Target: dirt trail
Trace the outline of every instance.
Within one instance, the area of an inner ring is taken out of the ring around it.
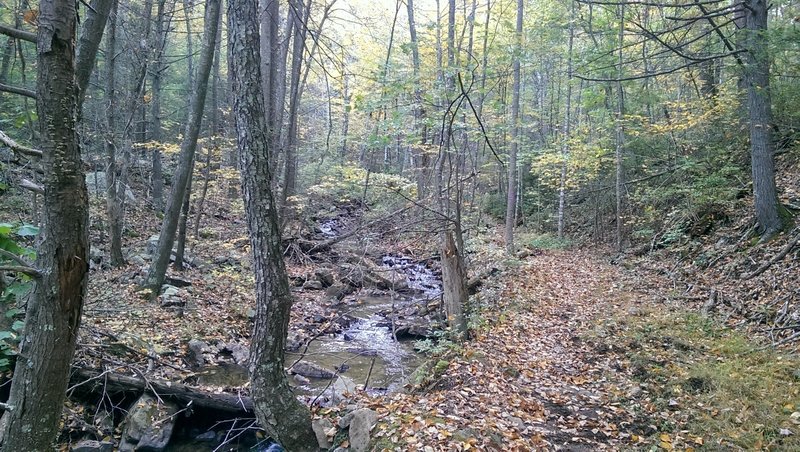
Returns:
[[[377,431],[378,449],[398,442],[410,450],[530,450],[541,449],[584,450],[627,448],[651,427],[635,417],[625,399],[638,391],[625,362],[610,352],[621,345],[615,343],[612,317],[639,314],[637,304],[646,298],[625,285],[625,278],[618,269],[587,253],[570,251],[566,252],[548,252],[529,258],[481,294],[487,325],[479,330],[478,337],[452,358],[434,384],[420,394],[397,395],[380,409],[385,416]]]

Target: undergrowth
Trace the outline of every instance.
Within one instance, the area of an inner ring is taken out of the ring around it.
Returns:
[[[762,348],[741,333],[721,326],[702,316],[691,313],[680,312],[668,314],[646,314],[641,318],[620,322],[629,325],[621,333],[634,378],[640,381],[653,400],[653,408],[663,412],[683,412],[678,417],[689,421],[678,426],[684,438],[700,438],[694,443],[687,439],[691,447],[703,450],[800,450],[800,360],[793,356]]]

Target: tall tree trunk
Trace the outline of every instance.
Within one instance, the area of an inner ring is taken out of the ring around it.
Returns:
[[[783,229],[775,180],[774,159],[774,145],[772,133],[771,95],[769,81],[769,68],[770,60],[767,31],[768,21],[768,2],[764,0],[747,0],[744,4],[746,30],[745,43],[747,51],[744,60],[745,80],[747,88],[747,102],[749,117],[749,129],[751,153],[751,166],[756,216],[759,230],[766,239]]]
[[[2,449],[6,451],[38,451],[51,450],[57,433],[68,380],[68,374],[75,348],[87,286],[89,251],[88,222],[88,196],[84,179],[80,148],[75,126],[78,88],[75,77],[75,46],[77,17],[76,2],[69,0],[42,0],[39,5],[37,80],[37,108],[42,142],[44,179],[43,227],[40,235],[36,266],[42,273],[27,309],[25,327],[9,396],[10,409],[4,413],[2,420]]]
[[[208,0],[206,3],[205,20],[206,27],[204,33],[202,48],[191,105],[191,111],[182,142],[178,166],[173,179],[173,184],[159,237],[158,245],[144,285],[150,290],[153,297],[158,296],[169,263],[184,197],[191,170],[201,126],[209,77],[214,56],[215,44],[219,22],[219,16],[220,0]]]
[[[562,161],[560,177],[558,208],[557,216],[558,220],[557,230],[559,239],[563,239],[564,235],[566,188],[570,153],[571,111],[572,81],[573,61],[573,47],[574,31],[575,9],[575,2],[570,2],[571,7],[570,12],[567,63],[567,81],[563,129],[562,140]]]
[[[113,5],[109,15],[105,54],[105,93],[107,109],[106,114],[106,139],[105,146],[107,162],[106,177],[106,209],[109,232],[110,259],[112,267],[119,267],[126,264],[122,252],[123,216],[122,208],[125,191],[125,182],[118,177],[119,166],[117,160],[117,111],[118,105],[116,99],[116,38],[117,16],[117,0],[112,0]],[[118,189],[118,184],[122,185],[122,189]],[[122,199],[117,195],[122,194]]]
[[[230,64],[232,81],[233,109],[236,125],[245,209],[250,236],[256,282],[256,314],[250,357],[251,388],[256,414],[262,427],[287,450],[296,451],[317,450],[318,445],[311,427],[310,413],[295,397],[288,384],[283,366],[285,345],[292,301],[283,255],[276,203],[272,190],[270,159],[266,129],[258,47],[257,0],[231,0],[228,5],[229,54],[238,55]]]
[[[520,56],[522,49],[522,29],[524,0],[517,0],[516,37],[515,54],[513,64],[513,80],[511,114],[511,139],[508,166],[507,204],[505,224],[505,237],[506,253],[511,256],[514,252],[514,230],[516,222],[517,190],[517,158],[519,137],[519,114],[521,77]]]
[[[176,248],[175,259],[173,267],[176,271],[184,271],[184,265],[185,249],[187,233],[187,223],[190,208],[192,184],[194,178],[193,175],[194,164],[195,160],[193,159],[190,165],[189,174],[182,204],[176,242]]]
[[[86,10],[80,37],[78,43],[75,69],[78,88],[78,110],[80,112],[88,85],[89,80],[95,61],[96,55],[100,45],[107,20],[113,4],[117,3],[113,0],[93,0],[90,5]]]
[[[618,39],[617,90],[617,106],[615,126],[616,131],[615,158],[616,177],[615,186],[616,216],[616,223],[615,244],[618,252],[622,252],[623,246],[623,225],[624,221],[623,208],[624,172],[623,168],[624,140],[625,139],[623,126],[624,104],[624,94],[622,82],[623,65],[624,31],[624,20],[625,8],[623,4],[618,5],[619,16]]]
[[[163,54],[167,36],[164,24],[165,19],[165,6],[166,0],[158,0],[155,22],[155,52],[153,61],[151,82],[152,86],[151,109],[152,124],[150,134],[150,139],[152,143],[152,199],[154,208],[158,212],[164,211],[163,198],[164,182],[160,147],[162,139],[161,104],[161,87],[163,67]]]
[[[413,157],[416,168],[416,174],[417,196],[418,200],[422,200],[425,196],[425,172],[427,165],[427,153],[426,155],[427,134],[425,122],[425,110],[422,101],[422,92],[420,74],[420,61],[419,46],[416,29],[416,25],[413,0],[407,0],[407,9],[412,57],[414,84],[414,126],[419,137],[420,144],[413,153]]]

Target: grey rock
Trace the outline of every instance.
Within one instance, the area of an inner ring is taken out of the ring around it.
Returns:
[[[71,451],[74,452],[113,452],[113,442],[105,442],[93,440],[83,440],[72,446]]]
[[[292,377],[296,383],[300,385],[306,385],[310,384],[310,380],[302,375],[296,374]]]
[[[326,289],[326,296],[332,299],[338,300],[342,300],[346,296],[354,292],[355,288],[351,285],[339,283],[335,283]]]
[[[330,268],[321,268],[315,271],[315,275],[317,279],[322,285],[324,287],[329,287],[334,284],[335,280],[333,272]]]
[[[146,262],[145,258],[141,255],[133,255],[129,260],[130,263],[137,266],[143,266],[147,263]]]
[[[338,403],[342,400],[344,400],[347,394],[353,394],[358,390],[356,383],[351,379],[347,377],[340,375],[336,380],[333,385],[333,403]]]
[[[250,351],[249,347],[241,344],[235,343],[230,343],[225,345],[223,349],[231,353],[232,358],[235,363],[240,365],[245,366],[249,365],[249,357]]]
[[[130,410],[126,419],[119,450],[124,451],[132,450],[158,452],[165,450],[170,439],[175,425],[175,414],[180,410],[177,406],[171,403],[162,404],[148,394],[143,394]]]
[[[308,280],[303,284],[302,288],[305,290],[321,290],[323,289],[323,285],[320,281],[316,280]]]
[[[161,295],[165,297],[173,297],[178,296],[180,288],[168,284],[164,284],[161,288]]]
[[[315,364],[302,361],[294,365],[289,371],[293,374],[300,375],[311,378],[326,379],[331,379],[335,377],[335,373]]]
[[[216,436],[217,434],[213,430],[209,430],[196,436],[195,440],[199,441],[208,442],[212,442],[216,440]]]
[[[356,452],[365,452],[369,449],[370,433],[377,421],[378,417],[376,412],[367,408],[363,408],[352,412],[352,417],[349,424],[349,437],[351,449]]]
[[[193,362],[198,366],[204,365],[206,361],[204,355],[210,351],[208,344],[200,340],[196,339],[191,339],[188,343],[189,355]]]
[[[316,436],[318,444],[321,449],[328,449],[332,446],[329,440],[328,441],[327,433],[332,427],[333,429],[333,425],[328,419],[322,418],[324,419],[316,419],[312,421],[312,428]]]

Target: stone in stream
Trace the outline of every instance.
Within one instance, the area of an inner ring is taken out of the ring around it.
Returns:
[[[153,397],[148,394],[144,394],[137,401],[130,410],[125,420],[125,424],[119,449],[120,452],[133,451],[148,451],[159,452],[165,450],[173,432],[177,414],[179,407],[171,403],[160,403]]]
[[[314,432],[320,448],[325,450],[330,449],[331,445],[327,433],[333,428],[333,424],[327,419],[323,418],[321,419],[316,419],[312,421],[312,429]]]
[[[335,377],[335,373],[315,364],[302,361],[294,365],[290,370],[291,374],[301,375],[305,377],[321,379],[331,379]]]
[[[346,296],[354,292],[355,288],[348,284],[339,283],[335,283],[326,288],[326,296],[332,299],[338,300],[342,300]]]
[[[109,442],[92,440],[82,440],[75,445],[71,447],[71,452],[113,452],[113,443]]]

